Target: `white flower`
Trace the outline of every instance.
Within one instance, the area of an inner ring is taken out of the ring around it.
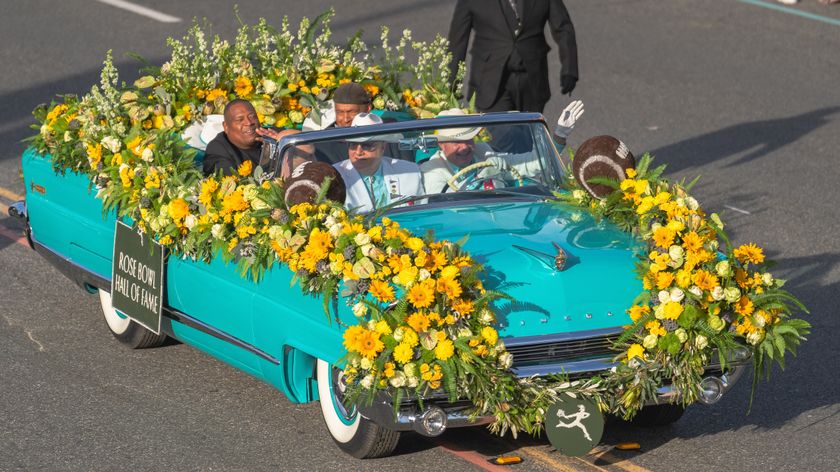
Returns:
[[[658,294],[658,299],[661,304],[665,304],[671,301],[670,292],[667,290],[661,290]]]
[[[249,184],[241,187],[243,195],[244,200],[250,203],[256,198],[258,194],[258,190],[254,184]]]
[[[360,367],[365,370],[370,370],[370,369],[373,365],[372,361],[368,358],[366,357],[362,357],[360,361]]]
[[[190,214],[188,215],[187,215],[184,221],[184,225],[186,228],[191,230],[197,223],[197,219],[194,215]]]
[[[674,333],[677,337],[680,343],[684,343],[687,340],[688,336],[686,331],[682,328],[679,328],[674,331]]]
[[[113,153],[119,152],[122,144],[120,140],[112,136],[107,136],[101,140],[101,144],[108,149]]]
[[[707,347],[708,345],[708,339],[703,335],[697,335],[694,342],[696,348],[701,350]]]
[[[672,287],[669,293],[671,301],[675,302],[679,302],[683,300],[685,295],[684,294],[684,293],[681,289],[677,287]]]
[[[670,258],[674,261],[682,260],[684,256],[684,250],[681,246],[677,245],[672,245],[669,249],[668,253],[669,253]]]
[[[257,198],[255,198],[251,203],[251,207],[255,210],[262,210],[267,209],[270,207],[269,206],[266,202],[261,199]]]
[[[211,228],[211,235],[216,239],[223,239],[224,233],[224,229],[222,224],[216,223],[218,224],[214,224]]]
[[[64,142],[70,142],[72,139],[72,133],[71,135],[70,131],[65,131],[63,138]]]
[[[407,376],[402,372],[397,371],[394,375],[389,381],[389,382],[392,387],[398,388],[402,387],[406,384],[407,380]]]
[[[732,303],[737,302],[740,298],[741,294],[740,290],[736,287],[728,287],[724,289],[724,297],[726,301]]]
[[[660,320],[665,318],[664,317],[664,304],[659,304],[661,305],[657,305],[654,309],[654,314],[655,318]]]
[[[764,338],[764,334],[763,330],[754,331],[749,333],[746,337],[748,343],[752,345],[756,345],[760,343]]]
[[[696,199],[692,197],[689,196],[685,198],[685,200],[686,206],[691,210],[696,210],[700,207]]]
[[[368,257],[370,256],[370,252],[375,248],[372,244],[365,244],[360,247],[363,256]]]
[[[658,340],[658,336],[655,334],[648,334],[643,340],[643,346],[647,349],[653,349],[656,345]]]
[[[713,298],[715,301],[719,301],[723,299],[724,297],[724,291],[722,287],[721,286],[717,286],[712,289],[711,294]]]
[[[262,81],[262,85],[265,92],[265,93],[270,95],[277,91],[277,84],[273,81],[269,79],[263,79]]]
[[[767,286],[771,286],[774,282],[774,278],[772,274],[768,272],[764,272],[761,277],[762,279],[762,283]]]
[[[513,363],[513,355],[508,352],[504,352],[499,356],[498,360],[499,366],[505,369],[509,369]]]
[[[755,314],[757,315],[751,317],[752,323],[754,325],[759,328],[763,328],[765,325],[765,318],[759,314]]]
[[[399,327],[394,330],[393,335],[394,340],[398,342],[401,342],[405,333],[404,329],[403,327]]]
[[[695,296],[698,297],[702,297],[703,292],[702,289],[695,285],[694,285],[689,288],[689,292]]]
[[[367,375],[362,379],[360,383],[363,388],[370,389],[372,386],[374,381],[374,377],[372,374],[368,374],[370,375]],[[364,358],[363,361],[364,363]]]
[[[417,377],[409,377],[407,382],[407,386],[410,388],[415,388],[418,386],[419,382]]]
[[[718,276],[722,277],[726,277],[731,275],[731,266],[729,261],[725,260],[717,263],[715,267],[715,270]]]
[[[421,281],[428,279],[431,275],[431,273],[426,269],[424,268],[419,270],[418,275],[418,280]]]
[[[357,317],[362,317],[366,315],[368,311],[368,309],[367,305],[362,302],[357,302],[352,308],[352,310],[353,314]]]
[[[152,149],[151,149],[147,147],[142,151],[141,156],[140,156],[142,160],[148,162],[152,162],[154,159],[154,155]]]
[[[480,313],[479,318],[482,324],[490,324],[494,322],[495,320],[495,316],[493,312],[491,310],[487,309],[483,309]]]
[[[359,233],[355,236],[354,241],[358,246],[362,246],[370,243],[370,236],[366,233]]]
[[[416,366],[414,363],[411,362],[407,363],[403,366],[403,371],[408,378],[415,378],[416,376]]]
[[[578,189],[572,192],[572,197],[578,201],[582,201],[585,197],[586,193],[582,190]]]

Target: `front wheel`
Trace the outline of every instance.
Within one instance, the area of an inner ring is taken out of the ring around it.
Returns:
[[[156,334],[130,319],[119,313],[113,308],[112,303],[111,294],[103,289],[99,289],[99,294],[101,306],[106,324],[114,337],[123,344],[133,349],[147,348],[160,346],[166,339],[166,334]]]
[[[317,382],[322,414],[326,425],[333,439],[340,449],[353,456],[360,459],[382,457],[390,455],[396,447],[401,433],[380,426],[360,415],[355,408],[347,408],[342,402],[345,387],[342,381],[342,372],[328,363],[319,359],[317,363]]]

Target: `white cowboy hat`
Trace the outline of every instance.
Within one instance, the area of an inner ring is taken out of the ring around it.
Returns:
[[[481,128],[440,128],[435,133],[439,142],[464,141],[471,140],[477,136],[481,130]],[[468,116],[462,109],[456,108],[452,108],[440,112],[436,117],[445,117]]]
[[[206,116],[200,135],[200,140],[205,146],[224,130],[223,126],[224,116],[220,114]]]
[[[363,112],[356,115],[352,120],[351,127],[358,127],[376,125],[380,125],[384,123],[380,116],[370,113]],[[382,141],[389,142],[397,142],[402,138],[402,134],[388,134],[384,135],[378,135],[349,138],[345,141],[352,142]]]

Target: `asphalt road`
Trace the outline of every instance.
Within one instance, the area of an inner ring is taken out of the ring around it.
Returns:
[[[293,405],[271,388],[187,346],[175,344],[152,350],[126,351],[111,338],[101,318],[97,299],[80,291],[32,251],[13,240],[15,223],[0,215],[0,453],[0,470],[464,470],[485,468],[484,458],[515,451],[526,459],[517,470],[835,470],[840,460],[840,351],[837,346],[840,267],[836,160],[840,146],[840,10],[810,0],[783,12],[770,0],[567,0],[578,34],[581,79],[573,97],[585,100],[587,110],[570,141],[573,146],[597,133],[621,137],[634,153],[652,152],[674,178],[703,176],[694,193],[709,211],[723,211],[730,233],[737,242],[759,242],[778,263],[776,272],[810,308],[814,333],[783,372],[776,370],[770,381],[760,383],[749,416],[750,384],[744,380],[716,406],[694,406],[672,427],[639,430],[622,423],[609,423],[599,454],[582,459],[562,458],[542,438],[498,439],[477,428],[448,432],[437,442],[406,434],[394,457],[361,463],[341,453],[330,441],[316,405]],[[97,80],[104,53],[112,48],[124,80],[134,80],[139,66],[124,53],[135,52],[158,64],[166,58],[165,37],[181,37],[192,17],[207,17],[221,36],[231,38],[238,24],[227,2],[145,0],[137,3],[183,20],[169,24],[93,0],[31,1],[4,4],[0,32],[0,211],[22,192],[19,157],[29,131],[31,108],[58,93],[83,93]],[[410,27],[421,40],[445,32],[454,2],[437,0],[370,1],[346,0],[338,3],[333,37],[343,39],[362,27],[374,39],[382,23],[395,31]],[[277,24],[285,13],[295,24],[302,15],[317,16],[331,1],[263,2],[239,0],[240,15],[247,24],[262,16]],[[569,99],[555,95],[545,113],[552,120]],[[608,451],[619,441],[638,441],[641,452]],[[552,75],[559,76],[557,58],[551,57]]]

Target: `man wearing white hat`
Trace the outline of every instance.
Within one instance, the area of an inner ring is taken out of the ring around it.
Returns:
[[[457,173],[470,164],[491,160],[498,172],[512,168],[519,174],[526,176],[538,175],[540,171],[539,162],[531,152],[517,153],[500,153],[495,151],[486,143],[474,141],[482,128],[441,128],[436,133],[440,149],[425,162],[420,167],[423,174],[424,184],[427,193],[443,193],[458,190],[462,188],[451,188],[447,182]],[[555,129],[555,140],[561,145],[565,145],[565,140],[573,129],[576,121],[583,113],[583,104],[580,100],[570,103],[562,113]],[[481,184],[488,188],[505,184],[498,180],[489,178],[489,174],[480,168],[461,176],[459,183],[465,185],[464,190],[474,190],[476,185]],[[463,110],[455,108],[440,112],[439,117],[463,116],[467,114]]]
[[[349,139],[347,143],[347,151],[349,158],[333,165],[341,175],[346,187],[346,195],[345,206],[360,213],[366,213],[394,202],[405,197],[425,194],[419,166],[411,162],[395,159],[384,155],[386,147],[385,136],[370,136]],[[382,119],[378,116],[368,113],[359,113],[352,119],[352,127],[382,124]]]

